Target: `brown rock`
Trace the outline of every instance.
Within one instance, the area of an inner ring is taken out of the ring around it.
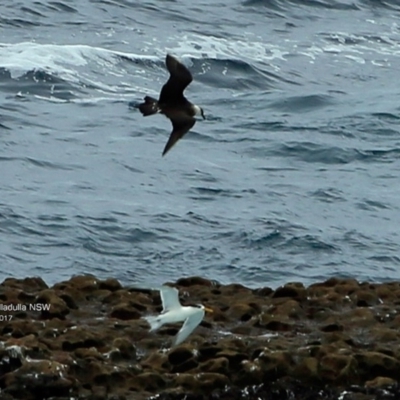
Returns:
[[[36,334],[41,324],[42,323],[31,320],[23,320],[13,319],[1,328],[1,334],[6,334],[10,335],[15,338],[20,338],[32,334]]]
[[[103,363],[103,366],[100,373],[92,377],[90,384],[94,386],[99,386],[106,387],[107,392],[113,392],[117,394],[120,390],[126,387],[128,383],[134,381],[134,386],[135,390],[139,386],[136,380],[136,373],[128,369],[120,368],[116,368],[111,366]]]
[[[163,353],[159,352],[151,352],[150,355],[141,362],[142,367],[147,370],[150,370],[161,373],[170,368],[170,363],[169,363],[167,355]]]
[[[253,317],[251,316],[257,315],[260,311],[251,306],[251,305],[243,303],[236,303],[231,306],[226,313],[229,317],[235,320],[244,322],[249,320]]]
[[[396,315],[398,316],[393,317],[392,321],[391,319],[390,327],[397,329],[399,329],[400,331],[400,315]]]
[[[226,375],[228,375],[229,371],[229,360],[225,357],[217,357],[219,358],[212,359],[205,362],[200,365],[198,369],[202,372],[209,372],[218,373]]]
[[[164,388],[166,385],[166,380],[161,374],[153,372],[145,372],[141,374],[139,374],[136,378],[136,379],[142,389],[148,391],[154,392]]]
[[[111,318],[116,318],[122,320],[132,320],[139,319],[141,316],[140,312],[134,307],[130,304],[126,303],[122,303],[114,307],[111,312],[110,315]]]
[[[343,326],[339,323],[331,322],[333,323],[329,323],[320,327],[320,330],[323,332],[339,332],[344,330]]]
[[[241,364],[241,368],[235,381],[235,383],[243,386],[256,385],[263,383],[265,380],[265,376],[260,364],[259,360],[251,361],[247,360],[243,360]]]
[[[65,282],[62,282],[67,286],[71,286],[86,294],[90,293],[98,289],[99,289],[100,280],[93,275],[89,274],[85,275],[80,275],[72,277],[69,281]],[[55,285],[54,288],[56,287]]]
[[[54,396],[67,396],[70,392],[73,386],[73,382],[69,379],[65,377],[68,372],[68,368],[64,365],[54,361],[44,360],[33,360],[29,361],[25,361],[21,367],[14,371],[4,375],[1,380],[6,388],[6,392],[18,398],[29,399],[36,399],[40,393],[41,398],[46,398]]]
[[[172,383],[173,387],[180,388],[178,387],[182,388],[185,392],[193,392],[198,393],[201,389],[201,384],[197,378],[196,375],[188,373],[180,373],[182,374],[177,374],[174,378]]]
[[[54,318],[65,319],[65,317],[70,311],[65,301],[60,298],[53,289],[45,289],[38,294],[35,300],[36,306],[41,305],[44,307],[48,306],[48,309],[44,308],[41,311],[41,317],[44,319],[50,319]]]
[[[105,346],[106,343],[102,335],[98,333],[95,333],[83,328],[78,327],[75,329],[71,329],[64,335],[62,343],[62,349],[65,351],[73,351],[79,348],[87,348],[94,347],[99,348]]]
[[[399,341],[400,337],[400,332],[396,329],[386,328],[381,326],[377,326],[377,327],[372,328],[370,332],[371,336],[372,337],[374,342],[377,343],[387,344],[387,343]]]
[[[205,280],[182,281],[187,287],[180,291],[182,304],[202,303],[214,309],[214,314],[203,321],[198,334],[194,333],[186,343],[169,350],[159,350],[180,328],[181,324],[167,325],[155,334],[149,334],[148,322],[138,317],[162,311],[159,291],[125,289],[115,280],[102,280],[87,276],[74,278],[48,288],[39,283],[16,280],[0,285],[0,302],[34,304],[39,296],[67,309],[67,314],[44,320],[39,312],[27,310],[13,313],[13,320],[0,322],[0,384],[2,394],[9,393],[14,398],[30,399],[17,390],[28,376],[17,371],[24,371],[25,359],[39,359],[43,368],[48,363],[54,362],[67,366],[62,374],[67,383],[46,372],[40,377],[38,390],[43,390],[49,378],[57,382],[61,394],[67,385],[69,397],[119,397],[146,398],[163,394],[174,396],[192,396],[206,399],[218,387],[232,386],[239,392],[248,385],[259,385],[263,383],[280,390],[295,379],[302,384],[342,390],[368,381],[370,395],[363,392],[360,396],[374,397],[375,391],[399,378],[400,364],[400,281],[384,284],[359,282],[349,279],[334,279],[308,287],[290,283],[274,291],[252,290],[238,284],[222,285]],[[137,319],[109,318],[114,311],[132,313]],[[41,398],[30,382],[28,396]],[[55,392],[51,392],[49,397],[56,398]]]
[[[252,325],[246,324],[248,325],[239,325],[230,329],[231,333],[236,335],[247,336],[254,336],[254,329]],[[252,323],[250,320],[250,324]]]
[[[353,341],[352,339],[346,332],[338,331],[335,331],[331,332],[323,333],[323,338],[322,342],[324,345],[329,344],[331,344],[333,348],[337,351],[339,349],[348,348],[355,343]]]
[[[261,288],[256,289],[252,292],[256,295],[262,297],[267,297],[271,296],[274,292],[275,291],[271,288],[267,287],[263,287]]]
[[[385,354],[379,353],[380,352],[366,351],[368,352],[358,353],[354,356],[358,363],[358,370],[360,375],[365,379],[371,380],[379,376],[384,376],[389,377],[394,379],[398,379],[399,377],[400,364],[398,360]]]
[[[108,355],[113,361],[130,360],[136,360],[137,351],[136,347],[133,345],[132,341],[125,338],[117,338],[113,340],[112,349]]]
[[[14,345],[15,346],[1,346],[0,351],[0,378],[6,374],[13,371],[18,369],[21,367],[24,360],[26,348]]]
[[[245,352],[247,347],[243,340],[238,338],[232,337],[234,338],[228,337],[223,337],[225,338],[221,338],[218,342],[218,346],[219,346],[224,350],[230,350],[238,352]]]
[[[123,287],[122,286],[118,280],[114,278],[106,278],[108,279],[99,282],[99,289],[108,290],[106,291],[114,292],[121,289]]]
[[[209,343],[205,343],[200,346],[198,350],[199,352],[199,359],[200,361],[207,360],[216,356],[216,354],[222,351],[222,346],[213,345],[207,344]]]
[[[30,357],[37,359],[37,358],[41,359],[51,357],[51,352],[47,345],[40,340],[38,338],[35,334],[30,334],[17,339],[8,339],[5,345],[6,349],[11,346],[15,346],[20,347],[24,355]]]
[[[199,365],[197,360],[195,358],[191,358],[181,363],[182,364],[172,366],[171,371],[173,373],[184,373],[190,371],[194,369]]]
[[[198,373],[194,375],[186,373],[187,374],[178,374],[173,381],[173,387],[182,387],[186,391],[194,393],[209,393],[215,389],[222,388],[229,384],[229,379],[225,375],[214,373]]]
[[[304,319],[305,315],[305,314],[301,307],[300,306],[299,302],[295,300],[287,300],[282,304],[276,307],[273,313],[281,318],[296,319]]]
[[[368,328],[376,324],[375,314],[368,308],[357,308],[342,314],[343,321],[345,321],[346,325],[350,326],[354,326],[358,329],[362,327]]]
[[[28,292],[23,290],[17,294],[17,299],[23,304],[31,304],[33,303],[36,296],[32,290],[32,292]]]
[[[99,353],[99,352],[95,347],[91,347],[89,348],[77,348],[74,352],[75,356],[79,358],[89,358],[93,359],[102,360],[104,359],[103,355]]]
[[[172,366],[173,365],[177,365],[181,364],[190,359],[194,357],[194,353],[192,349],[188,346],[187,345],[183,345],[173,349],[168,355],[168,359]]]
[[[357,364],[353,356],[336,354],[326,355],[327,356],[322,357],[319,363],[319,366],[321,377],[330,381],[338,381],[345,382],[353,380],[357,377]]]
[[[296,364],[293,370],[293,376],[304,381],[319,381],[318,360],[314,357],[304,357],[299,360]]]
[[[21,289],[25,291],[31,291],[33,292],[43,290],[48,288],[47,284],[44,282],[42,278],[38,277],[29,277],[27,278],[22,279],[10,278],[6,278],[2,283],[0,286],[15,288]]]
[[[272,296],[273,298],[286,297],[292,298],[295,299],[304,299],[306,296],[306,290],[303,284],[301,283],[293,282],[295,283],[289,283],[283,286],[276,289]]]
[[[202,390],[206,392],[210,392],[214,390],[214,389],[223,388],[230,383],[228,377],[222,374],[216,373],[200,373],[196,375],[196,377],[201,384],[201,386]]]
[[[232,297],[237,300],[239,297],[241,301],[242,300],[245,300],[251,297],[253,291],[250,289],[240,284],[238,284],[232,283],[234,284],[229,284],[219,287],[219,290],[221,294],[221,296],[230,298]]]
[[[213,286],[212,282],[209,280],[201,277],[195,276],[194,277],[182,278],[177,280],[176,284],[179,286],[186,287],[193,286],[197,285],[210,287]]]
[[[359,282],[355,279],[350,278],[346,279],[342,279],[338,280],[338,283],[335,287],[335,291],[343,296],[349,296],[357,290],[359,289]]]
[[[391,378],[379,376],[374,379],[366,382],[365,381],[365,386],[371,388],[382,388],[390,386],[397,384],[397,381]]]
[[[287,319],[282,319],[281,320],[279,316],[272,316],[268,314],[264,313],[259,316],[259,320],[256,322],[254,326],[259,327],[261,327],[271,331],[275,331],[286,332],[291,331],[294,327],[293,323],[289,323]]]
[[[357,307],[370,307],[381,303],[378,295],[373,291],[368,290],[356,290],[355,292],[351,294],[350,299],[355,303]]]
[[[216,354],[218,358],[225,358],[229,360],[229,364],[231,368],[235,368],[239,366],[242,362],[244,360],[248,359],[249,356],[245,353],[240,352],[235,350],[225,349]]]
[[[265,349],[258,355],[257,359],[262,369],[264,374],[268,374],[270,379],[274,379],[291,374],[292,365],[294,365],[292,357],[287,351],[270,351],[269,349]]]
[[[79,308],[76,302],[72,296],[70,294],[66,293],[60,293],[59,296],[66,304],[69,309],[71,309],[75,310]]]
[[[385,303],[390,303],[394,301],[399,298],[398,294],[400,290],[399,282],[390,282],[388,283],[379,285],[376,289],[375,291],[378,297]]]

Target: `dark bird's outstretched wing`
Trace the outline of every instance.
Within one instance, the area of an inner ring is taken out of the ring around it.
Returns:
[[[166,60],[166,65],[169,72],[170,76],[166,84],[162,88],[159,99],[159,104],[166,104],[170,105],[181,104],[186,103],[187,100],[184,98],[183,93],[186,87],[191,83],[193,79],[190,71],[179,61],[174,57],[168,54],[167,53]]]
[[[180,115],[175,117],[170,118],[173,126],[173,129],[168,141],[163,151],[162,156],[163,156],[174,146],[177,141],[181,138],[195,125],[196,119],[188,116],[182,116]]]

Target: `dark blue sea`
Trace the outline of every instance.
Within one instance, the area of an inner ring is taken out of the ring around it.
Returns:
[[[129,285],[153,285],[196,274],[222,283],[235,282],[252,287],[276,287],[291,280],[308,284],[335,276],[382,282],[400,279],[400,9],[398,0],[209,0],[189,1],[77,0],[35,1],[1,2],[0,8],[0,282],[7,277],[41,276],[49,285],[77,274],[90,273],[100,277],[114,277]],[[166,52],[175,55],[192,71],[194,80],[185,93],[189,100],[203,107],[207,118],[195,126],[165,157],[160,157],[171,130],[170,120],[160,115],[145,118],[133,107],[147,95],[156,97],[168,76],[164,63]]]

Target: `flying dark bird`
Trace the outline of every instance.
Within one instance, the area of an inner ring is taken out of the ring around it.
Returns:
[[[167,54],[166,59],[166,66],[170,74],[168,81],[163,86],[158,100],[149,96],[146,96],[143,103],[139,105],[139,109],[144,116],[152,115],[158,113],[163,114],[171,120],[173,128],[171,134],[162,154],[164,156],[174,145],[182,137],[193,127],[196,121],[195,116],[201,116],[205,120],[203,109],[200,107],[191,103],[184,97],[183,93],[186,88],[193,80],[191,73],[184,65],[171,55]]]

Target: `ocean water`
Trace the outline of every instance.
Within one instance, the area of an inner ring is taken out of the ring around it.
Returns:
[[[384,281],[400,279],[400,7],[395,0],[312,0],[180,1],[91,0],[21,1],[0,3],[0,281],[7,277],[42,276],[50,285],[76,274],[91,273],[101,277],[114,276],[125,284],[157,284],[196,274],[223,283],[238,282],[250,287],[277,286],[293,280],[307,284],[334,276],[354,277],[360,280]],[[164,158],[160,156],[171,130],[170,121],[161,115],[144,118],[131,104],[137,104],[146,95],[157,96],[168,75],[163,64],[167,51],[179,57],[191,70],[195,79],[186,92],[188,99],[204,108],[206,115]]]

